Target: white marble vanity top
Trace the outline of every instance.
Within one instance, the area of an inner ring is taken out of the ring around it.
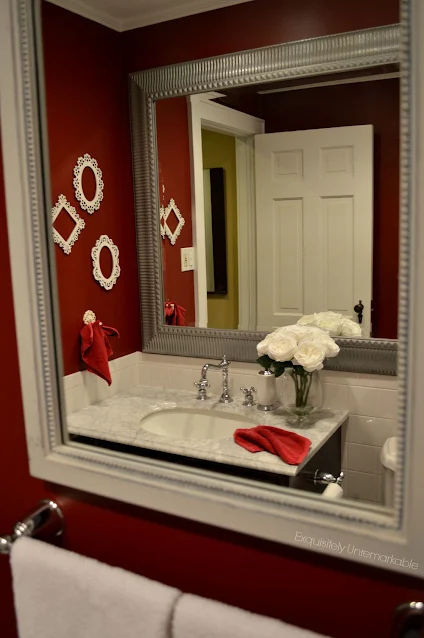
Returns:
[[[349,414],[345,411],[323,411],[314,415],[314,422],[301,428],[295,428],[287,424],[284,411],[280,408],[272,412],[259,412],[256,407],[245,407],[239,399],[228,405],[220,404],[214,396],[205,401],[197,401],[195,393],[191,392],[146,386],[137,386],[131,390],[114,396],[67,416],[69,433],[196,458],[291,476],[295,476],[342,424]],[[217,440],[202,439],[198,440],[175,439],[157,434],[150,433],[143,429],[142,419],[153,412],[176,408],[181,409],[212,410],[250,419],[253,426],[262,424],[280,427],[288,431],[296,432],[310,439],[312,444],[307,457],[302,464],[296,466],[287,464],[278,457],[267,452],[251,453],[236,444],[231,437]]]

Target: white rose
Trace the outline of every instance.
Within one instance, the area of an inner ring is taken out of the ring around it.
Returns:
[[[328,335],[328,339],[324,339],[323,341],[320,341],[325,348],[327,358],[331,358],[335,357],[339,354],[340,350],[340,348],[334,340],[329,336]]]
[[[292,359],[297,348],[297,341],[293,336],[283,333],[279,334],[274,334],[268,346],[268,355],[273,359],[280,362],[289,361]]]
[[[315,314],[308,314],[310,315],[305,315],[300,318],[297,323],[297,325],[305,326],[308,325],[313,325],[315,321]]]
[[[362,333],[361,326],[355,322],[347,318],[343,318],[341,326],[341,336],[346,337],[361,337]]]
[[[282,334],[286,333],[287,329],[291,327],[292,326],[285,326],[275,329],[273,333],[270,333],[274,335],[280,334]]]
[[[312,372],[316,370],[321,370],[323,367],[323,362],[326,355],[326,351],[324,346],[318,342],[310,341],[305,341],[298,345],[293,362],[296,365],[300,365],[308,372]]]
[[[339,313],[332,311],[324,311],[322,312],[317,313],[314,315],[318,318],[327,317],[332,317],[341,319],[344,316],[340,313]]]
[[[300,344],[304,341],[311,341],[315,343],[323,345],[325,349],[325,356],[329,358],[335,357],[340,351],[339,347],[331,336],[326,332],[318,328],[314,328],[314,332],[312,332],[299,342]]]
[[[273,335],[273,333],[271,333],[266,336],[264,340],[257,344],[257,352],[259,356],[267,355],[268,353],[268,347],[270,342]]]
[[[296,329],[297,338],[299,343],[303,341],[312,340],[318,339],[321,335],[323,337],[328,337],[328,333],[319,328],[315,326],[310,325],[304,326],[299,326],[297,325],[292,327]]]
[[[291,336],[299,342],[307,338],[312,336],[315,332],[322,332],[320,329],[310,325],[306,326],[296,324],[287,326],[283,329],[279,329],[284,332],[284,334]]]
[[[343,317],[340,313],[327,312],[323,312],[316,315],[315,325],[325,331],[329,333],[331,337],[335,337],[340,335]]]
[[[340,351],[340,348],[334,340],[334,339],[329,336],[326,332],[324,337],[321,336],[317,336],[312,339],[313,342],[321,344],[325,349],[326,357],[331,358],[337,356]]]

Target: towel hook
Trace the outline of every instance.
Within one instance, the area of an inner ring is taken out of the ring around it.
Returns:
[[[32,537],[44,530],[52,536],[59,536],[63,533],[64,527],[64,518],[63,513],[59,506],[53,500],[41,500],[36,510],[14,525],[13,531],[12,535],[0,536],[0,554],[10,554],[13,542],[22,536],[27,536]]]
[[[96,321],[96,316],[94,312],[90,310],[88,310],[84,313],[83,318],[83,322],[86,326],[87,325]]]

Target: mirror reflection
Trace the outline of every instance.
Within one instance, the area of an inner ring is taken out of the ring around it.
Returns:
[[[332,312],[333,336],[392,338],[397,336],[398,219],[399,207],[399,72],[395,64],[376,69],[236,88],[211,93],[160,100],[156,102],[156,117],[161,210],[165,210],[172,198],[177,204],[185,224],[179,228],[174,212],[161,216],[164,301],[183,308],[186,317],[181,325],[212,328],[269,331],[277,327],[294,324],[307,315]],[[317,318],[317,324],[328,319],[328,315]],[[221,176],[211,180],[211,171]]]
[[[188,348],[184,358],[142,353],[138,276],[155,250],[137,255],[127,80],[130,69],[116,53],[117,34],[48,2],[42,5],[46,109],[52,206],[52,227],[60,320],[67,433],[72,445],[86,444],[171,464],[244,484],[249,481],[277,491],[289,487],[322,494],[370,503],[392,505],[383,494],[383,446],[393,484],[396,430],[396,378],[321,371],[324,360],[338,355],[337,336],[396,338],[399,193],[399,69],[393,65],[366,71],[252,86],[159,100],[155,104],[159,209],[142,213],[160,219],[164,322],[170,326],[193,326],[227,330],[286,331],[258,346],[259,365],[230,361],[223,351],[207,361]],[[62,77],[74,77],[79,68],[78,109]],[[256,448],[264,425],[268,438],[264,448]],[[181,338],[174,331],[163,329],[173,339]],[[312,334],[323,328],[319,344]],[[334,477],[326,483],[318,470]],[[75,37],[85,45],[75,49]]]

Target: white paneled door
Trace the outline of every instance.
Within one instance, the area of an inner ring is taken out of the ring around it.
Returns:
[[[294,323],[304,314],[329,310],[340,313],[357,321],[354,306],[361,300],[364,306],[362,327],[364,336],[370,336],[371,293],[372,289],[373,164],[373,126],[367,125],[255,135],[255,148],[257,236],[257,268],[258,330],[264,331]]]

